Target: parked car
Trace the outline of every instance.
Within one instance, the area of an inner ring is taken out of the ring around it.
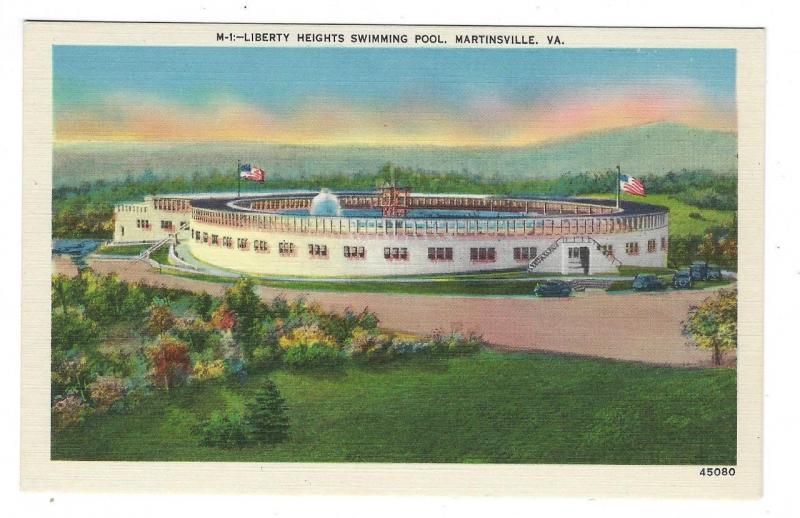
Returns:
[[[573,291],[571,286],[567,282],[556,280],[550,280],[538,284],[534,290],[534,294],[540,297],[569,297]]]
[[[720,280],[722,276],[720,267],[715,265],[709,265],[704,262],[696,262],[691,265],[690,270],[692,279],[705,281],[714,280]]]
[[[673,275],[672,286],[677,289],[688,289],[692,287],[693,281],[691,273],[688,269],[684,269],[677,272]]]
[[[639,291],[651,291],[662,290],[666,288],[665,284],[658,276],[651,274],[637,274],[633,281],[632,289]]]

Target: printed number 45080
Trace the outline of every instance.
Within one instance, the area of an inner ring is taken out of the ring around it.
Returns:
[[[702,476],[735,476],[735,467],[721,467],[723,468],[718,467],[714,468],[710,467],[705,467],[700,470],[699,475]]]

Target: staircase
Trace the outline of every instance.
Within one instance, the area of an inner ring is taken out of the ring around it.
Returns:
[[[529,263],[528,268],[528,272],[533,272],[538,265],[540,264],[548,257],[558,248],[560,243],[564,237],[559,237],[533,259]]]
[[[164,238],[152,245],[147,249],[139,254],[137,257],[138,260],[146,260],[154,252],[161,247],[168,243],[172,240],[173,236],[171,233],[170,235]]]

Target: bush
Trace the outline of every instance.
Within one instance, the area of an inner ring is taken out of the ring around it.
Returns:
[[[205,381],[220,378],[225,375],[226,367],[223,360],[213,360],[215,361],[207,362],[199,361],[194,364],[192,374],[192,378],[199,381]]]
[[[104,413],[108,411],[117,403],[123,400],[127,391],[123,379],[111,376],[102,376],[90,385],[90,394],[96,411]]]
[[[453,356],[477,353],[483,345],[482,337],[471,332],[465,339],[460,333],[454,332],[447,334],[443,334],[436,332],[428,339],[429,345],[429,352],[438,356]]]
[[[273,364],[279,356],[279,354],[274,348],[264,345],[255,348],[252,352],[249,364],[257,368],[266,368]]]
[[[248,433],[247,425],[243,416],[237,413],[233,413],[223,414],[219,412],[213,412],[211,417],[200,425],[198,431],[201,436],[200,445],[224,448],[233,448],[240,447],[248,442]]]
[[[318,345],[313,345],[309,347],[298,345],[285,350],[283,354],[283,362],[288,368],[301,369],[335,368],[340,366],[346,358],[345,354],[340,350],[329,347]]]
[[[62,430],[68,427],[73,426],[81,422],[90,412],[83,399],[76,395],[70,395],[56,401],[51,409],[52,420],[54,428],[58,430]]]
[[[329,348],[338,348],[338,345],[333,338],[329,336],[316,324],[306,325],[295,328],[287,335],[279,337],[279,346],[284,350],[300,346],[301,347],[319,346]]]

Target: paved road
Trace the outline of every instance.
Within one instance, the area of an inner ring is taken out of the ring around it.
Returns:
[[[710,364],[710,354],[687,344],[686,338],[681,333],[681,323],[686,317],[688,309],[710,295],[709,291],[669,291],[662,293],[637,293],[615,294],[591,290],[567,299],[443,296],[323,292],[283,289],[259,286],[259,293],[265,300],[281,294],[290,299],[301,296],[319,303],[324,310],[341,312],[348,307],[358,311],[365,307],[377,314],[383,327],[416,334],[427,334],[437,329],[471,331],[481,333],[485,340],[498,349],[521,351],[549,351],[659,364],[697,366]],[[124,280],[141,280],[170,287],[221,294],[226,286],[222,284],[160,274],[141,262],[103,260],[90,264],[98,272],[116,271]],[[69,264],[55,265],[60,270],[71,270]]]

